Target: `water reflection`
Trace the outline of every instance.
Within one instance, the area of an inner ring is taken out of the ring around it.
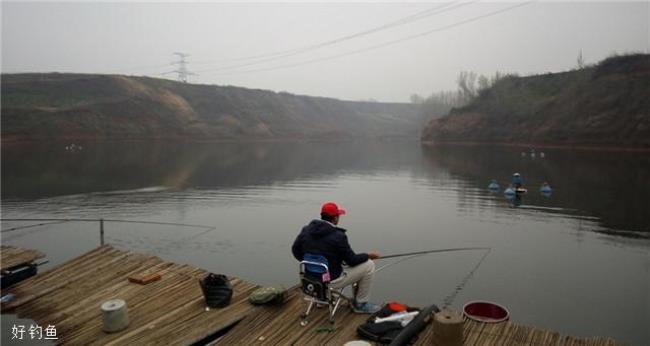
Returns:
[[[650,155],[642,153],[624,152],[608,152],[550,149],[545,150],[544,158],[539,157],[535,159],[520,156],[518,149],[486,146],[435,146],[424,148],[424,155],[431,162],[431,166],[440,166],[448,170],[452,175],[460,177],[468,182],[468,188],[483,186],[494,177],[500,177],[496,180],[501,184],[507,184],[512,172],[521,172],[526,179],[529,190],[525,197],[528,205],[559,208],[565,212],[573,210],[580,214],[599,218],[604,228],[611,232],[623,231],[640,232],[646,236],[650,230],[650,214],[646,212],[647,206],[646,198],[650,195]],[[545,181],[553,186],[553,193],[543,194],[533,187],[541,186]],[[634,236],[634,233],[620,232],[620,234]],[[512,198],[513,204],[522,204]]]
[[[512,194],[505,194],[505,198],[508,200],[509,204],[512,208],[516,208],[522,205],[523,201],[523,194],[519,193],[514,193]]]
[[[81,152],[67,152],[64,145],[2,145],[2,199],[33,199],[53,196],[108,192],[125,194],[129,192],[154,192],[160,190],[182,191],[189,188],[208,189],[257,185],[271,185],[307,177],[335,175],[347,172],[370,172],[376,174],[386,170],[394,170],[411,166],[418,156],[420,150],[414,145],[391,145],[387,143],[250,143],[246,144],[224,143],[136,143],[86,144]]]
[[[441,189],[460,189],[459,207],[492,208],[494,199],[506,201],[509,207],[532,206],[550,208],[566,213],[598,218],[607,232],[633,236],[650,234],[650,214],[646,212],[646,196],[650,195],[650,154],[559,150],[547,149],[544,157],[521,156],[518,149],[483,146],[426,146],[421,148],[415,143],[360,142],[356,143],[263,143],[245,144],[223,143],[134,143],[85,144],[83,151],[67,151],[64,144],[32,145],[3,145],[2,150],[2,201],[38,200],[46,197],[63,196],[62,209],[69,199],[87,201],[87,206],[101,210],[102,205],[95,205],[97,195],[103,195],[102,203],[129,202],[141,207],[175,199],[209,200],[212,194],[199,191],[221,191],[223,198],[230,197],[234,203],[243,195],[261,192],[251,187],[263,186],[265,190],[275,185],[296,182],[294,189],[314,188],[309,184],[300,185],[301,180],[319,180],[326,185],[325,177],[354,173],[372,176],[388,172],[408,171],[415,177],[425,177],[431,185],[448,176],[460,180],[458,186],[437,186]],[[485,184],[492,181],[490,191],[498,191],[497,185],[508,186],[511,173],[522,172],[530,191],[524,196],[518,194],[509,198],[500,193],[494,194],[484,193]],[[553,193],[540,192],[537,187],[548,181],[555,187]],[[240,189],[229,194],[227,189]]]

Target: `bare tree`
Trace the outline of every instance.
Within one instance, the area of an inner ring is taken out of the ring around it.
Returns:
[[[577,68],[581,70],[582,69],[584,69],[585,65],[584,59],[583,57],[582,48],[579,52],[577,59]]]
[[[480,75],[478,78],[478,83],[477,92],[480,93],[485,90],[486,90],[492,85],[489,78],[483,75]]]
[[[477,92],[476,91],[476,86],[475,86],[477,78],[477,74],[472,71],[461,71],[457,79],[457,83],[459,88],[459,93],[461,97],[466,101],[464,102],[469,102],[472,98],[476,96]]]
[[[416,104],[420,104],[424,103],[425,100],[424,97],[423,97],[416,93],[415,93],[410,96],[411,103]]]

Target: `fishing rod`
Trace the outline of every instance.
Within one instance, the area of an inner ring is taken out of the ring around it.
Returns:
[[[425,255],[426,254],[417,254],[415,255],[407,256],[381,266],[378,268],[376,268],[374,272],[376,273],[381,271],[387,268],[400,263],[404,261],[408,260]]]
[[[46,222],[21,226],[19,226],[7,229],[3,229],[2,228],[1,233],[6,233],[19,230],[36,227],[47,225],[58,224],[62,223],[69,222],[69,220],[62,220],[60,221],[56,221]]]
[[[374,273],[379,272],[391,266],[395,265],[404,261],[408,260],[428,254],[434,253],[451,252],[461,251],[480,250],[486,250],[486,253],[491,251],[491,247],[466,247],[462,248],[456,248],[438,249],[422,251],[411,252],[407,253],[393,254],[381,257],[377,259],[384,259],[402,257],[404,257],[396,261],[388,263],[376,269]]]
[[[481,258],[473,268],[447,296],[443,300],[443,308],[446,308],[451,305],[457,296],[464,288],[484,261],[493,248],[490,247],[467,247],[463,248],[458,248],[438,249],[405,253],[395,254],[380,257],[380,259],[403,257],[398,260],[386,264],[376,269],[375,273],[379,272],[389,267],[410,259],[433,253],[452,252],[458,251],[481,250],[485,250],[485,252]]]
[[[4,222],[5,221],[9,222],[12,221],[62,221],[66,222],[70,221],[79,222],[101,222],[99,221],[122,223],[132,223],[147,224],[164,225],[181,226],[195,228],[209,228],[213,226],[191,224],[175,223],[167,222],[145,221],[132,220],[112,219],[106,219],[102,218],[98,219],[88,218],[0,218],[0,221]]]
[[[43,223],[15,227],[8,229],[4,229],[0,230],[0,233],[6,233],[23,229],[53,224],[69,222],[100,222],[100,232],[103,246],[103,222],[125,223],[146,224],[170,226],[178,226],[192,228],[198,228],[204,230],[196,234],[173,242],[167,247],[163,249],[167,249],[172,246],[177,246],[200,236],[216,230],[215,226],[166,222],[129,220],[119,219],[106,219],[102,218],[98,219],[86,218],[0,218],[0,222],[30,221],[34,222],[38,221]]]
[[[420,251],[405,253],[394,254],[383,256],[381,256],[377,259],[385,259],[399,257],[419,255],[434,253],[447,252],[463,251],[474,250],[492,250],[488,247],[464,247],[462,248],[455,248],[439,249]]]

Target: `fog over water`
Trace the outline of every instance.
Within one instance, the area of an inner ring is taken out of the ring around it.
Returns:
[[[646,198],[650,193],[648,154],[548,149],[544,158],[523,156],[518,148],[444,146],[422,147],[418,142],[353,142],[345,143],[171,144],[159,143],[85,144],[82,151],[70,152],[59,146],[2,146],[2,217],[99,218],[170,222],[214,226],[216,230],[171,226],[106,222],[106,241],[119,248],[151,253],[168,260],[195,265],[211,271],[237,276],[256,283],[294,285],[297,281],[297,263],[290,254],[290,245],[302,226],[317,217],[321,203],[333,199],[348,210],[342,221],[355,251],[378,250],[384,254],[453,247],[486,246],[493,249],[455,297],[452,293],[479,261],[483,252],[461,252],[423,256],[398,263],[377,274],[373,297],[374,301],[399,300],[412,304],[443,304],[444,298],[453,298],[451,306],[458,309],[467,301],[483,298],[500,302],[510,309],[513,321],[582,336],[604,335],[637,345],[647,344],[650,234]],[[2,243],[40,249],[49,255],[50,267],[99,245],[98,222],[81,222],[46,225],[3,234]],[[502,193],[514,171],[521,173],[529,190],[516,204]],[[546,197],[537,190],[547,180],[554,192]],[[492,179],[497,179],[502,188],[493,194],[486,188]],[[3,222],[3,229],[29,224],[24,222]],[[621,182],[634,187],[634,194],[621,190]]]

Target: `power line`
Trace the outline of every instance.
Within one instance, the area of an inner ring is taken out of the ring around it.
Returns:
[[[432,11],[438,10],[453,4],[461,0],[456,0],[456,1],[422,11],[379,26],[359,32],[347,35],[331,40],[309,45],[302,47],[251,56],[221,60],[218,62],[236,61],[249,60],[281,55],[297,52],[301,52],[308,49],[318,48],[362,36],[393,27],[406,24],[432,15],[437,13],[429,13]],[[212,63],[210,62],[198,62],[201,64]]]
[[[232,75],[257,72],[262,72],[297,67],[310,64],[334,59],[350,55],[356,54],[389,46],[411,40],[455,27],[505,12],[536,2],[538,0],[533,0],[517,4],[506,8],[494,11],[467,19],[462,21],[412,35],[406,36],[395,40],[389,41],[376,45],[335,55],[308,60],[301,62],[266,68],[230,72],[216,73],[219,75]]]
[[[256,61],[210,69],[197,71],[200,72],[219,71],[228,70],[255,65],[305,53],[316,50],[360,37],[368,35],[384,30],[414,22],[418,20],[446,12],[478,2],[479,0],[461,3],[451,7],[447,7],[461,1],[457,0],[456,1],[422,11],[417,13],[386,24],[359,32],[351,34],[331,40],[298,48],[266,54],[259,55],[245,58],[235,59],[236,60],[251,60],[256,59]]]
[[[253,65],[282,58],[288,56],[299,54],[312,50],[317,49],[367,35],[383,30],[402,25],[408,24],[415,21],[477,2],[481,0],[470,1],[451,7],[449,7],[463,0],[456,0],[451,2],[422,11],[379,26],[355,33],[350,34],[330,40],[318,43],[296,48],[251,56],[210,61],[192,62],[195,64],[209,64],[253,60],[260,60],[255,62],[250,62],[244,65],[226,66],[218,70],[229,69]],[[108,73],[115,73],[127,71],[147,69],[158,69],[170,65],[166,64],[164,65],[146,65],[136,66],[118,70],[113,70]],[[159,75],[163,75],[173,73],[179,73],[176,71],[170,71]]]

